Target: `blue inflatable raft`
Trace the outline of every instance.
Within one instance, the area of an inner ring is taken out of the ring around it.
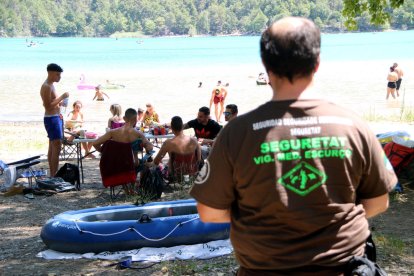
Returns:
[[[203,243],[215,240],[225,239],[229,237],[230,224],[202,223],[199,218],[194,199],[151,203],[140,206],[132,205],[112,206],[64,212],[48,220],[41,232],[41,238],[48,248],[62,252],[79,253],[130,250],[145,247],[168,247],[180,245]]]

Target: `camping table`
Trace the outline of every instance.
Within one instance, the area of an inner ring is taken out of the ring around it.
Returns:
[[[84,142],[94,142],[98,139],[96,138],[91,139],[85,138],[77,138],[73,140],[73,143],[76,144],[77,165],[80,169],[81,177],[82,184],[84,184],[84,180],[83,163],[84,156],[82,156],[82,149],[81,144]],[[147,133],[143,133],[148,140],[163,139],[173,138],[175,134],[155,135]]]
[[[148,133],[144,133],[146,138],[149,140],[154,140],[158,144],[158,143],[157,139],[160,139],[161,140],[160,144],[162,145],[162,139],[167,139],[172,138],[176,135],[172,134],[156,135],[155,135]],[[157,144],[157,146],[158,148],[159,146]]]
[[[81,144],[84,142],[94,142],[98,139],[96,138],[77,138],[73,140],[73,143],[76,144],[76,148],[77,164],[80,169],[81,175],[81,183],[84,184],[83,161],[82,163],[82,161],[84,158],[84,156],[82,156],[82,148]]]

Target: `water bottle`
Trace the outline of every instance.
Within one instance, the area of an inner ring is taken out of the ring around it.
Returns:
[[[184,175],[184,182],[187,186],[190,182],[189,175]]]

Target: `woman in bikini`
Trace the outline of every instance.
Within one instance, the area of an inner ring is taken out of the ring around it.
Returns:
[[[398,79],[398,74],[395,72],[394,67],[390,67],[390,72],[388,73],[387,80],[388,80],[387,87],[387,92],[386,99],[387,101],[390,95],[391,94],[394,99],[396,99],[395,94],[396,89],[397,85],[396,83]]]
[[[112,104],[110,107],[110,112],[112,113],[112,117],[109,118],[108,123],[108,128],[113,129],[123,126],[125,123],[122,117],[122,109],[120,105],[118,104]]]
[[[65,127],[68,131],[68,132],[72,134],[65,138],[69,141],[73,141],[77,135],[78,137],[79,135],[83,125],[84,119],[83,113],[81,112],[82,104],[80,101],[75,101],[73,104],[73,110],[68,114],[67,119],[65,122]],[[90,154],[90,150],[92,146],[92,143],[82,142],[82,145],[85,151],[85,156],[88,156]]]
[[[209,109],[210,108],[211,111],[211,107],[214,102],[215,111],[215,115],[217,122],[220,122],[220,120],[224,110],[224,102],[227,95],[227,90],[222,86],[216,86],[213,90],[211,96]],[[218,109],[218,105],[220,102],[220,112]],[[226,87],[228,87],[228,84],[226,84]]]

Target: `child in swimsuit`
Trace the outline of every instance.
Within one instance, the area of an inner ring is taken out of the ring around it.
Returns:
[[[104,94],[109,100],[109,96],[104,92],[100,90],[100,86],[96,86],[98,87],[95,87],[95,91],[96,91],[94,98],[92,99],[95,100],[95,97],[97,101],[104,101]]]

